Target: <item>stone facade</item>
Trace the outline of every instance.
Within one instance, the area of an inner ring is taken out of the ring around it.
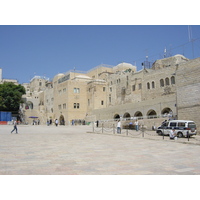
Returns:
[[[18,85],[19,84],[17,80],[15,79],[3,79],[3,75],[2,68],[0,68],[0,84],[4,84],[2,83],[6,82],[15,83],[13,84]]]
[[[121,118],[131,119],[134,118],[150,119],[162,117],[168,113],[174,118],[194,120],[196,123],[199,118],[196,111],[195,118],[193,112],[195,112],[195,108],[199,108],[199,97],[197,93],[199,90],[200,59],[190,60],[181,55],[177,55],[172,57],[157,60],[150,69],[145,69],[138,71],[136,67],[128,63],[122,63],[116,66],[100,65],[86,73],[80,73],[76,71],[67,72],[66,74],[58,74],[50,81],[40,77],[34,77],[30,83],[25,85],[28,93],[23,97],[27,101],[21,108],[24,120],[30,123],[29,116],[35,115],[40,118],[43,123],[48,119],[58,119],[61,124],[71,124],[73,120],[84,120],[88,121],[95,120],[111,120]],[[188,98],[181,98],[188,96],[188,90],[192,95]],[[153,125],[160,125],[158,124],[150,124]]]
[[[200,58],[199,58],[188,61],[187,63],[186,63],[178,67],[178,69],[176,73],[177,81],[177,97],[178,115],[180,119],[190,119],[196,122],[197,125],[200,129],[200,118],[199,114],[200,110],[200,77],[199,79],[200,73]]]

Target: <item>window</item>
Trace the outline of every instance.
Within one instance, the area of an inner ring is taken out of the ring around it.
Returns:
[[[160,87],[164,87],[164,80],[162,79],[160,79]]]
[[[80,93],[80,88],[74,88],[74,93]]]
[[[171,84],[175,84],[175,77],[173,75],[171,78]]]
[[[42,82],[39,82],[39,86],[42,86]]]
[[[111,96],[109,96],[109,103],[111,103]]]
[[[138,84],[138,89],[141,90],[142,88],[142,84],[140,84],[142,83]]]
[[[110,92],[112,92],[112,87],[110,87]]]
[[[132,85],[132,91],[135,91],[135,85]]]
[[[104,86],[103,89],[104,93],[106,89]]]
[[[165,84],[168,85],[169,85],[169,78],[166,78],[165,80]]]
[[[155,88],[155,82],[153,80],[152,84],[152,88]]]
[[[90,99],[88,99],[88,107],[90,104]]]
[[[104,105],[104,101],[102,99],[101,104],[102,105]]]
[[[148,81],[147,85],[147,89],[150,89],[150,83]]]
[[[66,109],[66,104],[67,103],[63,104],[63,109]]]
[[[170,125],[170,127],[176,127],[176,122],[171,122]]]
[[[181,122],[178,122],[178,127],[185,127],[185,123]]]
[[[74,103],[74,109],[79,109],[80,108],[80,104],[78,103]]]

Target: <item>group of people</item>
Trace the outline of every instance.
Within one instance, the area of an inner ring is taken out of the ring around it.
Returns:
[[[40,125],[40,119],[36,119],[38,120],[33,120],[32,125]]]
[[[121,131],[121,122],[122,121],[118,120],[117,125],[117,133],[119,133],[120,135]],[[134,123],[135,127],[135,130],[138,131],[139,129],[139,123],[137,119]],[[131,125],[133,125],[132,122],[131,123],[130,121]],[[130,124],[129,123],[129,125],[130,125]]]
[[[48,120],[47,118],[47,126],[51,125],[52,123],[52,119]],[[55,125],[58,126],[58,119],[55,119]]]

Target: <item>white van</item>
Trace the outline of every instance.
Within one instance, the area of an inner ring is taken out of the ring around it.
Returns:
[[[169,135],[170,131],[173,129],[175,129],[175,133],[176,133],[178,137],[187,137],[189,133],[189,136],[196,135],[197,133],[196,129],[196,125],[194,121],[184,120],[172,120],[170,121],[166,121],[159,127],[158,127],[156,132],[160,135]]]

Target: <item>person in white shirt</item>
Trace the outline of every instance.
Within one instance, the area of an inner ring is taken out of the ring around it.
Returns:
[[[174,139],[176,136],[175,129],[173,127],[169,134],[170,139]]]
[[[138,131],[139,129],[139,123],[137,119],[135,122],[135,130]]]
[[[120,135],[121,131],[121,122],[122,121],[118,120],[117,127],[117,133],[119,133]]]

